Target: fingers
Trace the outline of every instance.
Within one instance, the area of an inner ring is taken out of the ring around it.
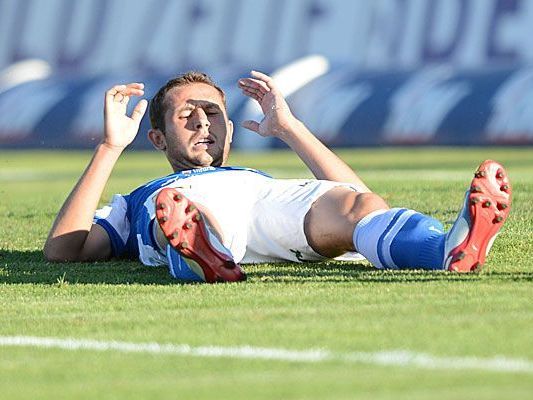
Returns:
[[[265,74],[258,71],[252,70],[251,73],[252,77],[253,77],[263,82],[264,82],[269,89],[274,92],[277,92],[277,88],[273,79],[269,76]]]
[[[243,94],[254,99],[260,103],[261,103],[264,95],[270,91],[264,82],[255,79],[249,78],[243,78],[238,81],[238,85],[241,89]]]
[[[245,128],[253,131],[257,133],[259,132],[259,123],[255,121],[250,120],[246,120],[241,123],[241,126]]]
[[[238,84],[241,89],[264,94],[270,90],[266,84],[266,83],[260,80],[251,78],[243,78],[238,81]]]
[[[253,91],[243,89],[242,92],[244,95],[250,97],[254,99],[260,103],[262,102],[263,98],[264,97],[262,93],[257,93]]]
[[[138,102],[133,111],[132,114],[131,118],[139,124],[146,111],[148,103],[146,99],[143,99]]]
[[[255,100],[263,107],[264,99],[265,95],[268,93],[276,97],[280,94],[273,79],[269,76],[263,73],[257,71],[251,70],[251,78],[243,78],[238,81],[238,85],[241,89],[243,94]]]
[[[140,96],[144,95],[144,83],[128,83],[130,84],[115,85],[105,93],[105,98],[106,104],[114,103],[118,103],[127,104],[130,96]]]

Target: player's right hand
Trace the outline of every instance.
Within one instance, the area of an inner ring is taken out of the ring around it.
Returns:
[[[103,143],[112,148],[123,149],[133,141],[138,131],[140,122],[147,108],[148,101],[142,98],[136,105],[130,117],[126,114],[127,106],[131,96],[140,96],[144,95],[144,83],[131,83],[124,85],[117,85],[105,92],[104,119],[104,136]]]

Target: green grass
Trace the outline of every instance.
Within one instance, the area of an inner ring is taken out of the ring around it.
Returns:
[[[213,285],[181,284],[171,279],[165,268],[147,268],[136,262],[116,261],[103,263],[53,264],[45,262],[40,251],[53,218],[91,156],[90,152],[0,152],[0,336],[32,336],[220,346],[258,346],[303,350],[321,348],[337,352],[407,350],[445,357],[503,357],[533,360],[533,149],[472,148],[454,149],[411,148],[346,150],[339,153],[375,191],[383,195],[392,206],[407,206],[440,218],[448,228],[455,217],[474,168],[485,158],[497,159],[506,166],[514,185],[513,211],[480,275],[463,275],[417,271],[376,271],[364,263],[268,264],[246,267],[250,279],[246,283]],[[311,363],[102,352],[0,347],[0,397],[7,399],[222,398],[344,399],[349,398],[408,399],[487,398],[531,398],[533,383],[532,374],[462,370],[432,370],[330,361]],[[115,193],[126,193],[149,179],[170,172],[163,158],[156,153],[130,152],[121,159],[104,194],[103,204]],[[234,154],[232,164],[260,168],[278,177],[309,177],[301,162],[287,152],[248,155]]]

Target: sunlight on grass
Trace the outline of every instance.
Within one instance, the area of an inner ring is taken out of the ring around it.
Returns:
[[[306,264],[263,264],[246,266],[249,281],[236,284],[184,284],[172,279],[165,267],[151,268],[127,259],[96,263],[53,264],[44,261],[41,249],[56,213],[91,157],[91,152],[0,152],[0,335],[23,335],[199,345],[239,346],[244,345],[298,349],[323,348],[338,352],[408,350],[443,356],[515,357],[533,360],[533,263],[533,166],[530,148],[418,148],[414,149],[358,149],[337,151],[366,181],[392,205],[410,207],[440,218],[448,228],[455,218],[474,169],[484,158],[498,159],[506,166],[514,184],[514,208],[481,274],[464,275],[422,271],[378,271],[365,262],[355,264],[330,261]],[[372,392],[374,398],[525,398],[533,391],[533,380],[519,374],[500,375],[481,371],[429,371],[331,362],[314,365],[257,360],[198,359],[83,352],[69,353],[51,349],[1,348],[0,381],[4,398],[98,398],[110,388],[109,397],[148,398],[174,398],[176,386],[188,398],[270,398],[315,398],[352,398],[355,393]],[[120,160],[106,188],[101,204],[109,200],[113,193],[126,193],[148,180],[171,172],[164,159],[156,152],[127,152]],[[234,153],[231,163],[262,169],[276,177],[295,178],[312,176],[294,155],[285,151],[254,154]]]

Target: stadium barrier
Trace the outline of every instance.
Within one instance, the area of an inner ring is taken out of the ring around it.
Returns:
[[[364,146],[417,144],[456,145],[533,144],[533,68],[500,68],[459,71],[440,66],[410,71],[383,71],[359,70],[351,66],[329,64],[315,58],[313,62],[294,69],[271,71],[286,94],[291,108],[324,142],[334,146]],[[102,112],[103,92],[117,82],[142,81],[146,86],[146,97],[150,98],[171,75],[140,73],[127,74],[105,74],[85,77],[73,74],[64,76],[52,75],[46,78],[19,83],[0,92],[0,146],[4,148],[28,147],[49,148],[92,148],[101,138],[103,121]],[[239,77],[246,76],[248,68],[236,66],[206,69],[226,91],[229,115],[236,123],[235,148],[267,148],[284,146],[279,141],[261,138],[243,131],[239,126],[241,120],[260,118],[257,108],[241,95],[236,83]],[[150,125],[146,115],[141,125],[140,133],[132,145],[137,148],[152,148],[145,135]],[[302,74],[302,70],[308,75],[296,83],[290,76]]]

